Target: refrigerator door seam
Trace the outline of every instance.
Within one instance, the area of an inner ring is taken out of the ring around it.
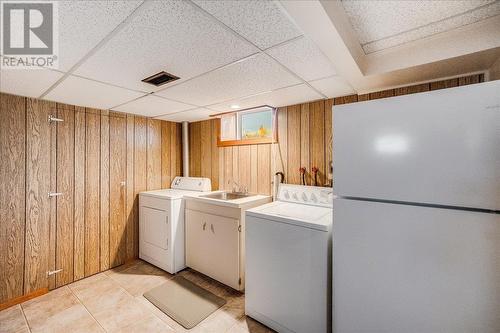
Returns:
[[[346,196],[337,196],[336,199],[341,199],[359,201],[374,202],[392,204],[405,205],[423,207],[438,208],[443,209],[460,210],[465,211],[478,212],[492,214],[500,214],[500,210],[493,210],[480,208],[468,207],[457,206],[447,205],[433,204],[416,202],[398,201],[394,200],[378,199],[358,197]]]

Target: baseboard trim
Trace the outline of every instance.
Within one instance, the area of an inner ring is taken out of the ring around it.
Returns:
[[[28,294],[13,298],[3,303],[0,303],[0,311],[21,303],[40,296],[45,294],[49,292],[49,288],[42,288],[32,292]],[[133,258],[126,259],[124,263],[121,264],[114,267],[110,267],[108,270],[122,266],[129,265],[135,261],[136,261],[140,258],[134,256]],[[89,277],[90,276],[79,278],[71,282],[75,282]],[[95,274],[101,273],[107,270],[103,270],[96,273]],[[61,285],[57,288],[62,287]]]
[[[21,303],[48,293],[48,288],[43,288],[22,296],[16,297],[5,302],[0,304],[0,311]]]

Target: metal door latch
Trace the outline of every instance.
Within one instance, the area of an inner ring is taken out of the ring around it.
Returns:
[[[62,269],[57,269],[59,270],[49,271],[47,272],[47,276],[50,276],[61,272],[62,271],[64,270]]]
[[[61,192],[49,192],[48,195],[49,198],[63,195],[63,193]]]
[[[63,122],[64,120],[60,118],[54,117],[53,115],[49,115],[48,117],[48,121],[49,123],[56,122]]]

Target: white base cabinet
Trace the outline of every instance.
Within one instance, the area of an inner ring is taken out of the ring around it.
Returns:
[[[227,202],[199,197],[186,197],[185,218],[185,251],[186,266],[191,268],[239,291],[244,291],[245,284],[245,211],[249,209],[271,201],[270,196],[255,195],[244,199]]]
[[[235,289],[239,290],[243,289],[241,283],[240,257],[241,231],[241,220],[187,209],[186,214],[186,262],[188,266],[209,276]]]

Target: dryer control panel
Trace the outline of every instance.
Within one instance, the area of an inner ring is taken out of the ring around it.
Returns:
[[[177,176],[173,180],[171,184],[171,188],[174,189],[183,190],[198,191],[202,192],[211,191],[211,181],[209,178],[193,177],[182,177]]]

